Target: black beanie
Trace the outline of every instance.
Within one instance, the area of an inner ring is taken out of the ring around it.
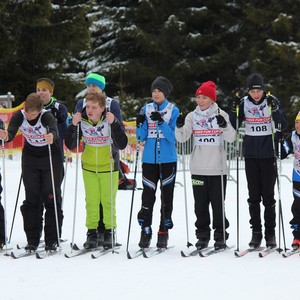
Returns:
[[[247,86],[249,91],[253,89],[260,89],[264,91],[265,91],[265,84],[262,75],[258,73],[252,73],[247,79]]]
[[[164,96],[167,98],[170,94],[173,89],[173,87],[171,83],[167,78],[160,76],[158,76],[153,82],[151,86],[151,92],[155,89],[157,89],[163,92]]]

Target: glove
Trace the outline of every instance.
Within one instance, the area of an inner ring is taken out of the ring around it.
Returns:
[[[278,104],[277,99],[273,96],[272,95],[268,95],[267,98],[267,102],[269,107],[271,107],[272,111],[276,111],[278,108]]]
[[[139,114],[136,119],[136,126],[139,127],[143,124],[146,119],[145,115],[143,114]]]
[[[150,117],[152,121],[157,121],[159,126],[160,125],[164,122],[164,121],[161,115],[158,111],[155,111],[151,113]]]
[[[275,139],[278,140],[283,140],[284,136],[283,132],[281,131],[277,131],[276,129],[275,135]]]
[[[232,112],[236,112],[236,109],[239,105],[240,107],[240,104],[241,100],[239,96],[236,95],[234,99],[233,98],[232,108]]]
[[[225,128],[227,127],[227,123],[225,119],[222,115],[217,115],[216,117],[217,121],[217,125],[218,124],[220,128]]]
[[[184,126],[185,122],[185,117],[181,112],[177,119],[176,124],[177,128],[180,128]]]

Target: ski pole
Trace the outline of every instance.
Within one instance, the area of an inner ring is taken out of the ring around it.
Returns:
[[[220,176],[221,182],[221,188],[222,214],[222,219],[223,233],[223,237],[224,245],[226,244],[226,240],[225,225],[225,206],[224,201],[225,203],[224,186],[224,181],[223,174],[224,176],[223,163],[224,163],[223,160],[224,160],[223,155],[224,150],[223,147],[223,139],[222,132],[220,132],[220,155],[221,173],[221,178]],[[220,110],[218,107],[218,114],[220,117]]]
[[[20,178],[18,188],[16,200],[15,205],[13,216],[11,227],[10,234],[8,242],[9,244],[11,241],[12,233],[14,225],[14,224],[16,213],[18,202],[20,191],[22,181],[23,177],[22,179],[22,175],[21,173]]]
[[[76,129],[77,134],[76,135],[76,162],[75,181],[75,191],[74,200],[73,219],[73,224],[72,235],[71,248],[71,252],[73,251],[74,243],[75,229],[76,219],[77,201],[78,182],[78,175],[79,157],[79,124],[78,122]]]
[[[48,143],[49,158],[50,166],[51,178],[54,201],[55,218],[56,224],[57,238],[59,250],[59,252],[61,252],[60,235],[59,225],[58,216],[57,201],[55,185],[54,177],[53,164],[52,158],[51,147],[50,143]],[[47,132],[49,132],[49,128],[48,127]]]
[[[67,174],[69,159],[68,160],[69,154],[69,152],[71,151],[67,150],[66,155],[65,167],[64,174],[63,190],[62,196],[62,199],[61,206],[63,210],[63,207],[65,196],[66,182]]]
[[[112,148],[112,144],[113,142],[111,136],[111,124],[108,124],[109,136],[110,157],[110,205],[111,231],[111,243],[112,253],[115,253],[114,248],[114,214],[113,187],[113,165]]]
[[[193,246],[192,243],[189,242],[189,238],[188,217],[187,198],[186,181],[186,168],[185,153],[185,149],[186,143],[183,143],[181,144],[182,148],[182,153],[183,169],[184,187],[185,206],[185,208],[186,224],[187,242],[187,247]]]
[[[239,154],[240,156],[239,149],[239,104],[237,104],[236,107],[236,154],[237,174],[237,191],[236,189],[237,197],[237,247],[236,251],[239,251]],[[239,98],[239,94],[237,92],[235,96]]]
[[[132,214],[133,210],[133,206],[135,191],[136,188],[135,187],[133,183],[131,202],[130,211],[129,221],[128,232],[126,249],[127,257],[129,257],[129,250],[128,252],[129,244],[130,234],[131,228]],[[136,156],[135,161],[134,178],[134,183],[136,182],[137,170],[139,156],[140,148],[140,138],[138,137],[137,141]]]
[[[275,147],[274,130],[274,123],[272,119],[272,106],[273,105],[269,104],[269,109],[271,121],[272,138],[272,142],[274,157],[275,163],[277,184],[278,190],[278,217],[279,223],[278,230],[279,246],[277,250],[279,253],[283,250],[280,248],[281,240],[281,225],[282,227],[283,233],[283,237],[285,252],[287,249],[286,245],[285,236],[283,222],[283,215],[281,203],[281,195],[280,181],[278,168],[276,151]],[[279,159],[280,159],[281,154],[280,152],[281,148],[281,144],[279,144],[279,148],[278,150],[280,154]],[[279,122],[278,126],[281,132],[281,125]],[[270,96],[270,92],[268,92],[268,97]]]
[[[7,239],[7,217],[6,208],[7,210],[6,201],[6,183],[5,164],[5,140],[3,137],[2,142],[2,165],[3,183],[3,197],[4,215],[4,230],[5,238],[4,236],[5,244],[5,255],[8,256]],[[1,119],[0,126],[3,131],[4,129],[4,124],[2,120]]]

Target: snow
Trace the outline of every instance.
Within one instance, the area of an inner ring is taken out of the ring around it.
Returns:
[[[62,243],[62,254],[49,257],[43,260],[37,260],[34,256],[16,260],[1,255],[1,299],[9,300],[22,299],[26,300],[81,299],[190,299],[255,299],[289,299],[295,296],[295,287],[298,281],[298,268],[296,263],[300,259],[298,255],[285,259],[275,252],[264,258],[259,258],[257,253],[251,253],[241,258],[235,258],[232,250],[205,258],[195,257],[183,259],[180,255],[180,250],[190,251],[195,248],[186,249],[187,238],[183,176],[183,172],[178,173],[175,191],[173,219],[175,226],[170,232],[169,245],[175,245],[175,247],[160,255],[146,260],[142,257],[132,260],[127,259],[126,248],[130,208],[132,195],[132,191],[119,191],[117,197],[118,242],[123,244],[118,254],[110,254],[92,261],[89,254],[67,260],[63,254],[70,251],[69,244],[72,239],[76,165],[74,161],[68,165],[64,205],[64,213],[63,238],[68,238],[68,243]],[[10,233],[12,219],[20,175],[20,159],[6,160],[5,164],[8,229]],[[240,170],[240,195],[239,199],[240,215],[240,250],[247,248],[251,233],[248,222],[247,189],[244,170]],[[86,238],[84,194],[81,172],[79,170],[75,234],[75,242],[81,247]],[[228,245],[236,245],[236,182],[229,181],[227,187],[226,213],[230,223]],[[292,185],[285,177],[281,177],[282,202],[287,246],[291,245],[292,237],[288,222],[291,218]],[[133,252],[138,249],[137,244],[139,240],[140,230],[135,217],[140,207],[141,190],[135,191],[129,249]],[[195,244],[194,226],[193,199],[189,172],[186,172],[186,182],[188,217],[189,241]],[[16,244],[25,244],[26,240],[22,225],[22,218],[18,207],[11,244],[15,248]],[[291,177],[292,159],[290,158],[282,162],[282,174]],[[158,228],[159,206],[156,202],[153,225],[154,233]],[[18,206],[24,198],[24,189],[22,185]],[[141,187],[141,174],[138,173],[138,186]],[[152,246],[156,244],[156,235],[153,235]],[[236,171],[232,170],[231,175],[236,178]],[[129,178],[134,176],[130,173]]]

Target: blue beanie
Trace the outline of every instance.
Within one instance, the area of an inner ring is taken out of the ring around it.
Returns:
[[[86,85],[93,84],[97,86],[103,91],[105,88],[105,77],[95,73],[92,73],[88,75],[86,79]]]

